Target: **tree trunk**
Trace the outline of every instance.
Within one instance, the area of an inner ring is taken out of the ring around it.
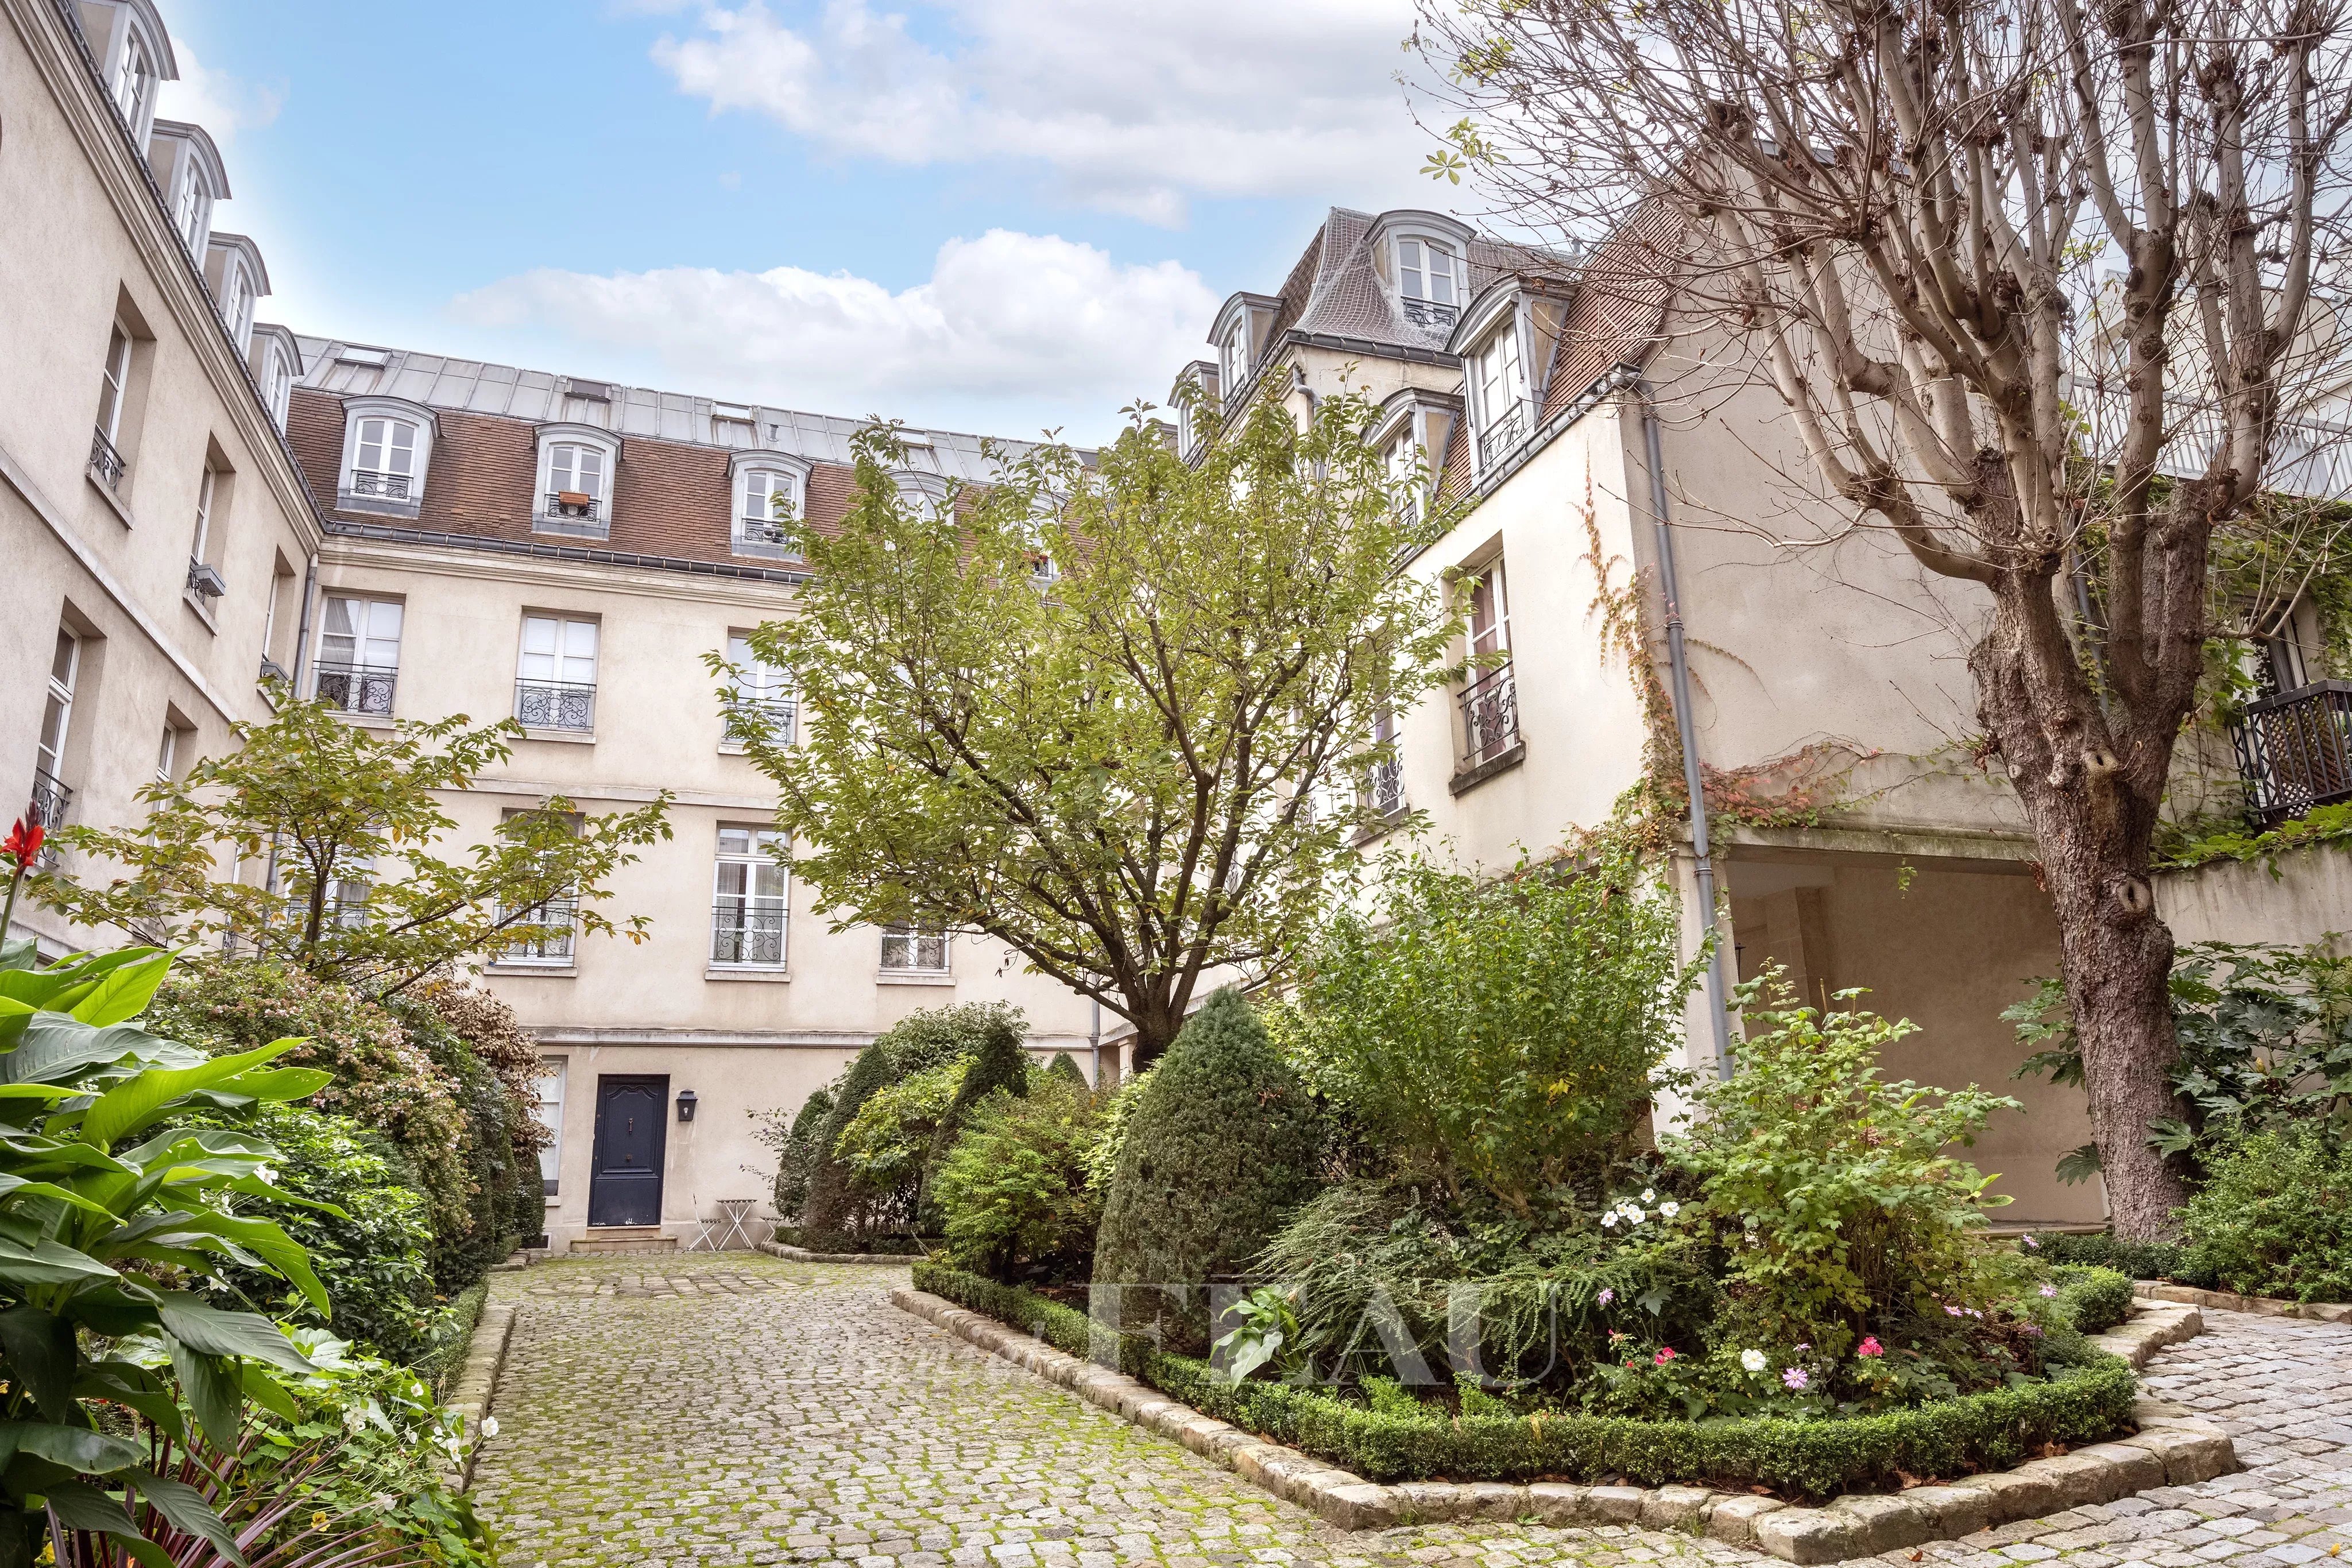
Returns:
[[[2152,1122],[2179,1113],[2168,1074],[2179,1055],[2168,987],[2175,941],[2157,912],[2148,873],[2153,832],[2180,716],[2142,715],[2126,718],[2126,733],[2112,737],[2055,611],[2049,575],[2020,570],[2002,575],[1992,625],[1969,658],[1979,693],[1979,716],[2005,760],[2041,851],[2040,876],[2052,898],[2060,932],[2062,974],[2083,1060],[2084,1086],[2115,1230],[2121,1237],[2151,1241],[2173,1233],[2172,1213],[2188,1197],[2179,1174],[2147,1143]]]
[[[1163,1004],[1158,1005],[1138,1005],[1134,1017],[1135,1030],[1131,1045],[1130,1071],[1140,1072],[1156,1063],[1172,1042],[1183,1021],[1183,1018]]]

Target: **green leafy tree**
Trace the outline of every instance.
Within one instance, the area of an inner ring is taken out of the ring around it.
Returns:
[[[940,1168],[933,1186],[950,1250],[960,1265],[1001,1280],[1041,1278],[1055,1283],[1086,1277],[1101,1210],[1100,1199],[1087,1186],[1087,1160],[1102,1127],[1099,1105],[1085,1085],[1051,1071],[1042,1073],[1026,1097],[1002,1095],[980,1103]]]
[[[140,790],[149,815],[134,828],[64,828],[58,837],[82,853],[121,868],[103,883],[58,872],[34,878],[33,895],[85,926],[120,926],[162,946],[231,933],[239,943],[322,977],[349,981],[379,997],[402,992],[450,964],[575,930],[644,938],[644,916],[615,921],[597,906],[611,896],[607,878],[649,843],[670,837],[667,795],[637,810],[581,816],[560,796],[505,817],[486,839],[451,855],[438,846],[457,827],[443,796],[469,788],[482,768],[506,761],[521,730],[509,720],[476,727],[461,714],[431,724],[401,721],[387,734],[345,723],[321,704],[288,701],[268,724],[236,724],[235,748]]]
[[[798,742],[751,733],[746,749],[780,787],[779,822],[794,836],[796,870],[843,924],[903,924],[984,934],[1134,1025],[1137,1062],[1149,1064],[1176,1034],[1204,971],[1280,966],[1331,896],[1366,810],[1356,803],[1357,778],[1388,753],[1375,725],[1436,681],[1451,636],[1433,586],[1394,570],[1399,552],[1447,525],[1402,507],[1382,458],[1360,438],[1374,405],[1355,392],[1324,399],[1304,430],[1281,408],[1264,404],[1189,467],[1142,419],[1093,461],[1053,443],[1005,459],[991,486],[957,490],[944,519],[901,496],[890,475],[906,452],[891,430],[870,428],[856,439],[857,496],[838,530],[801,538],[812,569],[796,617],[761,626],[750,640],[760,659],[794,673],[805,721]]]

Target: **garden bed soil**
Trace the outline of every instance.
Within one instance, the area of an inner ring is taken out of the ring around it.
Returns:
[[[1350,1531],[1447,1520],[1531,1521],[1549,1525],[1625,1524],[1675,1530],[1758,1549],[1793,1563],[1825,1563],[1909,1547],[2168,1485],[2187,1485],[2241,1469],[2227,1433],[2173,1406],[2138,1399],[2129,1416],[2137,1432],[1997,1471],[1885,1494],[1843,1494],[1817,1508],[1756,1492],[1728,1492],[1696,1485],[1633,1486],[1554,1481],[1403,1481],[1385,1486],[1199,1412],[1132,1376],[1055,1348],[1036,1335],[923,1291],[901,1286],[890,1293],[894,1303],[1207,1458]],[[2139,1368],[2156,1350],[2201,1332],[2201,1314],[2194,1305],[2150,1302],[2120,1328],[2091,1343]],[[948,1270],[925,1269],[935,1283],[952,1278]]]
[[[2284,1299],[2242,1295],[2159,1281],[2136,1281],[2134,1288],[2138,1298],[2259,1315],[2352,1324],[2352,1303],[2303,1302]]]

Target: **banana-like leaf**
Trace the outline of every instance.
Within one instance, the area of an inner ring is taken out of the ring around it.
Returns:
[[[159,1323],[154,1290],[143,1281],[119,1275],[112,1283],[93,1286],[75,1293],[64,1303],[64,1314],[105,1338],[120,1340],[142,1333],[152,1333]]]
[[[207,1155],[248,1155],[271,1161],[280,1157],[275,1145],[256,1136],[225,1129],[188,1129],[172,1128],[164,1130],[147,1141],[120,1153],[120,1158],[130,1166],[144,1169],[158,1157],[184,1145],[192,1145]]]
[[[206,1437],[218,1448],[236,1453],[239,1445],[238,1427],[243,1400],[241,1380],[235,1356],[204,1353],[174,1336],[168,1340],[169,1354],[183,1394]]]
[[[0,1280],[17,1286],[74,1283],[92,1280],[112,1281],[120,1278],[111,1268],[81,1251],[42,1238],[29,1246],[0,1237]]]
[[[20,1133],[0,1135],[0,1151],[16,1157],[10,1162],[20,1175],[33,1169],[46,1173],[76,1170],[92,1170],[130,1177],[138,1176],[138,1170],[101,1150],[81,1143],[62,1141],[41,1134]]]
[[[169,1555],[138,1531],[122,1501],[98,1489],[80,1482],[65,1482],[51,1486],[45,1495],[51,1513],[58,1525],[67,1530],[106,1534],[123,1538],[123,1549],[150,1568],[173,1568]],[[58,1541],[54,1556],[64,1562],[69,1547]]]
[[[0,1057],[0,1082],[62,1083],[76,1082],[93,1071],[130,1059],[148,1060],[170,1043],[128,1022],[97,1028],[60,1012],[42,1010],[26,1022],[16,1051]]]
[[[247,1398],[289,1423],[299,1422],[302,1411],[293,1396],[278,1380],[274,1369],[260,1362],[247,1361],[242,1364],[242,1388]]]
[[[178,1069],[151,1068],[101,1096],[82,1117],[81,1140],[94,1146],[108,1150],[119,1139],[146,1127],[172,1102],[191,1092],[216,1087],[276,1058],[296,1042],[287,1039],[241,1053],[210,1059],[198,1066]]]
[[[230,1563],[243,1565],[247,1561],[238,1548],[234,1534],[199,1491],[184,1483],[138,1471],[126,1478],[131,1487],[152,1507],[179,1531],[209,1541]]]
[[[119,1404],[138,1413],[178,1442],[185,1443],[187,1430],[184,1416],[170,1388],[150,1370],[128,1362],[111,1360],[85,1365],[74,1387],[75,1398],[105,1400]]]
[[[214,1210],[184,1216],[180,1230],[212,1234],[248,1249],[267,1261],[277,1272],[296,1285],[323,1315],[330,1312],[327,1296],[310,1266],[306,1250],[272,1221],[236,1218]]]
[[[157,1293],[157,1310],[163,1327],[172,1337],[208,1354],[250,1356],[297,1372],[311,1372],[316,1368],[274,1323],[256,1313],[226,1312],[210,1306],[190,1292],[161,1291]]]
[[[0,1203],[17,1197],[43,1197],[68,1204],[110,1218],[114,1218],[113,1210],[70,1189],[46,1181],[29,1181],[18,1176],[0,1174]]]
[[[135,1441],[82,1427],[50,1423],[10,1422],[4,1425],[12,1429],[16,1452],[35,1455],[86,1474],[109,1474],[139,1465],[146,1457],[143,1447]]]
[[[37,943],[33,937],[0,940],[0,973],[37,973],[38,962]]]
[[[168,952],[150,949],[142,956],[138,949],[130,949],[118,956],[122,959],[103,975],[89,993],[68,1008],[53,1006],[89,1024],[102,1027],[126,1021],[142,1014],[171,966],[174,956]]]
[[[31,1394],[40,1414],[50,1422],[63,1421],[73,1410],[72,1392],[77,1359],[77,1337],[72,1322],[29,1304],[20,1304],[0,1312],[0,1349],[5,1352],[9,1379]]]
[[[284,1102],[303,1099],[333,1082],[333,1073],[324,1070],[310,1068],[285,1068],[247,1073],[220,1085],[218,1091],[265,1102]]]

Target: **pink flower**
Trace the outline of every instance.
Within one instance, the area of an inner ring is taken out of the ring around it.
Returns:
[[[2053,1298],[2058,1294],[2057,1288],[2053,1284],[2045,1283],[2039,1287],[2039,1294],[2044,1298]]]
[[[1781,1380],[1790,1391],[1801,1392],[1808,1386],[1810,1379],[1807,1372],[1800,1367],[1790,1366],[1782,1370]]]
[[[1656,1354],[1654,1359],[1655,1365],[1664,1365],[1675,1359],[1677,1353],[1670,1347],[1663,1347]]]
[[[1599,1305],[1606,1307],[1613,1301],[1615,1295],[1613,1289],[1604,1287],[1598,1294],[1596,1299]]]
[[[1858,1354],[1864,1357],[1876,1357],[1884,1355],[1884,1348],[1874,1336],[1865,1336],[1858,1349]]]
[[[1948,1314],[1956,1317],[1964,1315],[1962,1310],[1956,1306],[1947,1304],[1944,1309]]]

